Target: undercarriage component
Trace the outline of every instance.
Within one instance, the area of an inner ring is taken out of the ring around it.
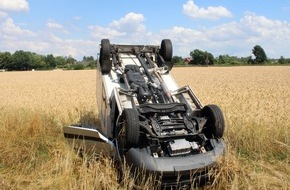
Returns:
[[[146,82],[142,76],[141,72],[138,66],[136,65],[126,65],[125,68],[125,72],[130,88],[137,92],[137,98],[140,103],[144,103],[145,102],[151,97],[151,93],[147,84],[146,83]]]

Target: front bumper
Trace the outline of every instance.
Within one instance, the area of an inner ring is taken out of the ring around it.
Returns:
[[[162,184],[173,185],[187,183],[192,183],[192,178],[197,178],[202,179],[207,178],[208,171],[212,166],[216,164],[218,158],[224,156],[225,152],[225,142],[221,139],[211,139],[210,141],[213,147],[213,150],[205,152],[206,153],[192,155],[175,157],[162,157],[154,158],[147,148],[137,149],[139,148],[132,148],[125,154],[127,164],[128,164],[134,169],[144,169],[146,173],[152,173],[160,176],[162,180]]]

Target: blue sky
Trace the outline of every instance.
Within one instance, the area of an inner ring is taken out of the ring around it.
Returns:
[[[250,56],[252,48],[259,44],[270,58],[290,57],[290,1],[284,0],[235,0],[148,0],[101,0],[95,1],[81,0],[0,0],[0,52],[8,51],[12,53],[17,50],[31,51],[40,54],[50,54],[66,56],[70,55],[80,60],[84,56],[97,56],[99,45],[102,38],[109,38],[112,43],[135,44],[160,44],[161,40],[167,38],[171,39],[174,47],[174,55],[188,57],[191,50],[198,49],[209,52],[216,56],[227,54],[240,57]]]

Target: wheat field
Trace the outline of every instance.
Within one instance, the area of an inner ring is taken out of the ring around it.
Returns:
[[[98,114],[96,98],[96,70],[85,70],[83,71],[46,71],[24,72],[6,72],[0,73],[0,139],[0,189],[132,189],[134,185],[134,178],[127,172],[122,183],[118,183],[116,170],[111,159],[92,159],[88,156],[80,157],[67,143],[62,134],[62,127],[75,123],[89,122],[93,124],[98,124]],[[180,86],[190,85],[203,104],[218,104],[223,111],[226,122],[226,129],[224,137],[227,144],[227,153],[224,159],[220,160],[219,166],[211,171],[216,177],[212,184],[202,188],[207,189],[290,189],[290,66],[244,66],[240,67],[187,67],[173,68],[172,74]],[[138,189],[152,189],[152,179],[143,179]]]

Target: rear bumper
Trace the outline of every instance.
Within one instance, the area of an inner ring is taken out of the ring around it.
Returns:
[[[210,139],[211,143],[213,147],[213,150],[200,154],[184,156],[176,157],[164,157],[154,158],[150,152],[146,148],[140,149],[131,148],[125,155],[127,164],[131,165],[132,169],[140,168],[144,169],[148,173],[153,173],[162,178],[162,184],[173,185],[187,183],[192,183],[193,178],[201,180],[205,180],[208,176],[207,174],[209,169],[216,164],[218,158],[224,156],[225,152],[225,142],[221,139],[218,140],[214,139]]]

